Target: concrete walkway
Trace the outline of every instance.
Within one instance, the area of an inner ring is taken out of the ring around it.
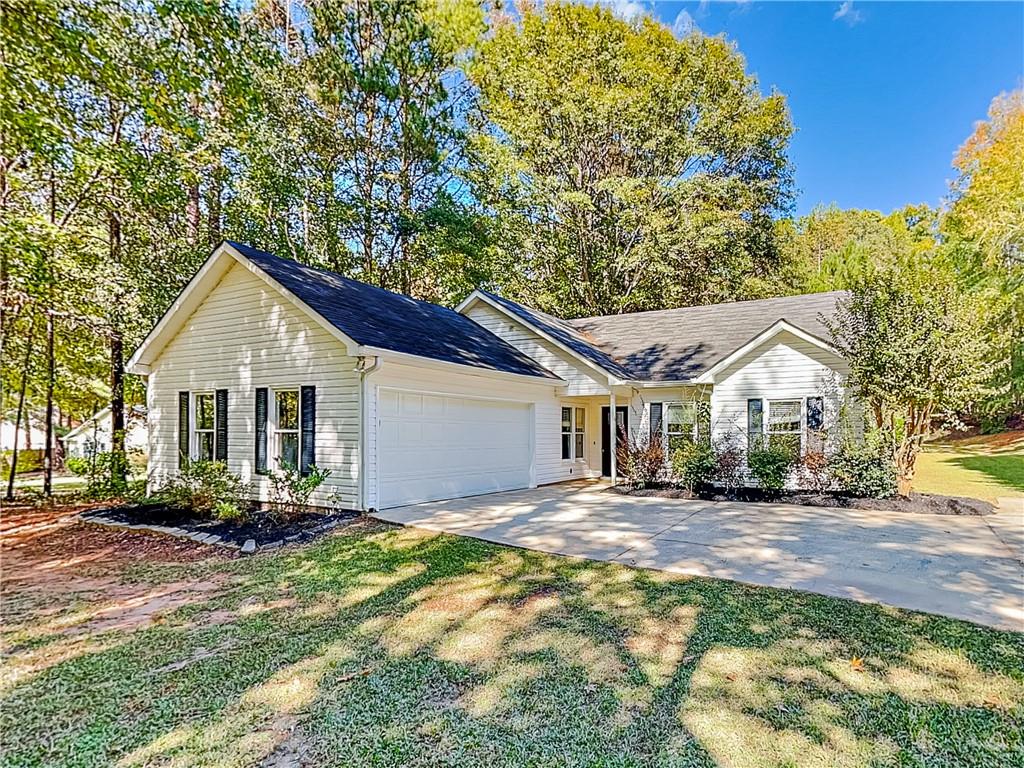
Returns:
[[[594,482],[575,482],[527,490],[396,508],[376,513],[382,520],[548,552],[680,573],[714,577],[768,586],[790,588],[948,615],[1002,628],[1024,632],[1024,500],[1008,499],[997,516],[965,517],[863,511],[787,505],[695,501],[621,496]]]

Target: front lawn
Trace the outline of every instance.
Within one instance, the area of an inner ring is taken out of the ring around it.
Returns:
[[[806,594],[662,574],[517,550],[472,540],[364,522],[306,548],[237,560],[203,548],[164,550],[158,537],[33,522],[29,536],[5,553],[3,604],[5,664],[0,686],[2,766],[203,766],[268,765],[357,766],[839,766],[872,765],[1018,766],[1024,756],[1024,636],[932,616]],[[141,538],[153,549],[138,557],[130,545]]]
[[[959,440],[948,440],[928,445],[918,458],[913,490],[944,495],[973,497],[995,503],[999,497],[1024,497],[1024,432],[1017,431],[988,435],[981,435]]]

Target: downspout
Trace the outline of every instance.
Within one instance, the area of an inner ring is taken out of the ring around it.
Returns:
[[[370,511],[367,507],[368,489],[367,479],[368,471],[368,432],[371,427],[368,423],[367,402],[367,381],[369,376],[381,368],[382,362],[379,356],[359,356],[356,368],[360,375],[360,404],[359,437],[359,507],[364,513]],[[367,362],[372,359],[372,363]]]

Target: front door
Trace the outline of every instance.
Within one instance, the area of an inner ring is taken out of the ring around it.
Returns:
[[[611,455],[610,444],[611,440],[610,425],[610,407],[605,405],[602,409],[602,476],[611,477]],[[616,406],[617,440],[621,441],[625,440],[628,433],[628,406]]]

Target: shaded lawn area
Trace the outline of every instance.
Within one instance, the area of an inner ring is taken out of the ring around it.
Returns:
[[[1024,432],[1017,431],[990,435],[982,435],[961,440],[947,441],[928,446],[918,458],[914,489],[921,492],[978,498],[995,503],[998,497],[1024,497]]]
[[[160,552],[118,560],[102,538],[112,534],[72,523],[6,553],[3,607],[5,663],[0,689],[1,764],[5,766],[190,766],[295,765],[334,766],[692,766],[1019,765],[1024,757],[1024,636],[933,616],[807,594],[662,574],[517,550],[477,541],[366,522],[310,546],[247,559],[227,559],[208,550]],[[63,561],[54,558],[59,547],[74,549]]]

